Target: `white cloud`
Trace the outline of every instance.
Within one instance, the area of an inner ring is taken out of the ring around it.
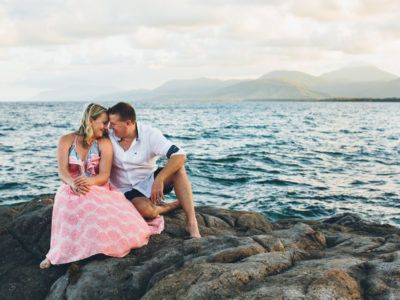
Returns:
[[[2,80],[1,92],[12,96],[25,87],[24,95],[31,89],[48,89],[75,81],[118,86],[124,88],[154,87],[169,79],[203,77],[255,77],[274,69],[297,69],[316,74],[340,67],[352,61],[364,61],[400,75],[400,62],[398,58],[400,31],[400,2],[396,0],[287,0],[255,1],[233,0],[209,1],[181,0],[151,1],[71,0],[41,0],[19,1],[3,0],[0,4],[0,76]]]

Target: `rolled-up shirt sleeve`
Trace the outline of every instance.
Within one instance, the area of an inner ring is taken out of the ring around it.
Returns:
[[[162,134],[160,130],[153,128],[152,127],[152,131],[150,135],[150,141],[149,139],[151,149],[154,154],[161,157],[170,159],[169,158],[175,155],[186,155],[185,151],[180,147],[174,144],[170,141]]]

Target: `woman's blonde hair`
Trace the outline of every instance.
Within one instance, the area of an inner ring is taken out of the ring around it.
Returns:
[[[79,128],[75,133],[80,136],[83,136],[83,144],[86,146],[90,146],[94,139],[93,136],[93,131],[92,127],[90,123],[90,118],[94,120],[95,120],[103,113],[107,113],[107,109],[104,107],[98,104],[94,103],[90,103],[86,108],[83,114],[81,121],[81,123]],[[103,135],[103,136],[107,136],[108,135],[108,131],[106,130]]]

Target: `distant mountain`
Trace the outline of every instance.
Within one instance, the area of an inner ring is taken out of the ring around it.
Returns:
[[[323,74],[319,77],[310,75],[306,73],[295,71],[274,71],[264,75],[260,78],[274,78],[283,80],[298,85],[302,85],[316,94],[321,95],[328,95],[327,97],[352,97],[383,98],[400,97],[400,79],[394,75],[383,71],[375,67],[367,66],[362,67],[344,68]],[[326,98],[325,96],[320,98]]]
[[[75,85],[64,88],[55,90],[44,91],[40,93],[29,99],[29,101],[87,101],[91,101],[101,95],[119,92],[122,90],[112,87],[99,86],[87,85]]]
[[[142,101],[195,100],[218,100],[272,99],[276,100],[283,99],[318,99],[342,97],[383,98],[400,97],[400,78],[394,75],[371,66],[343,68],[317,76],[310,75],[304,72],[283,70],[275,71],[266,74],[257,79],[249,80],[223,80],[204,78],[185,80],[172,80],[152,90],[139,89],[141,90],[122,91],[108,87],[83,86],[43,92],[29,100],[36,101],[87,101],[125,101],[129,102]]]
[[[136,89],[138,90],[133,90],[114,93],[111,93],[103,94],[94,98],[93,101],[103,102],[107,101],[120,102],[120,101],[127,102],[133,102],[139,100],[147,100],[147,95],[151,94],[151,90],[143,89]]]
[[[395,80],[387,81],[361,82],[356,82],[336,83],[326,82],[323,84],[318,85],[317,90],[323,90],[337,97],[352,97],[375,98],[383,98],[400,97],[400,78]]]
[[[381,70],[373,66],[362,66],[358,67],[349,67],[322,74],[319,78],[329,81],[336,82],[364,82],[383,81],[387,81],[394,80],[398,77],[390,73]]]
[[[108,100],[119,101],[135,101],[168,100],[190,100],[188,99],[196,100],[204,100],[210,98],[216,90],[241,82],[240,80],[225,80],[202,78],[197,79],[185,80],[173,80],[169,81],[157,88],[152,90],[136,90],[102,96],[95,99],[104,100],[108,97]]]
[[[216,90],[230,86],[240,82],[240,80],[223,80],[203,78],[188,80],[177,80],[169,81],[158,88],[152,91],[152,96],[159,98],[173,98],[177,99],[182,98],[188,98],[201,99],[205,97],[209,97],[213,95]]]
[[[280,70],[278,71],[273,71],[262,76],[260,79],[278,79],[282,80],[289,81],[295,84],[302,84],[308,86],[312,86],[324,80],[318,77],[314,76],[308,74],[303,72],[295,71]]]
[[[323,93],[313,91],[301,84],[295,84],[289,80],[281,79],[267,79],[262,77],[260,79],[243,82],[221,89],[212,94],[215,99],[317,99],[330,97],[330,95]]]

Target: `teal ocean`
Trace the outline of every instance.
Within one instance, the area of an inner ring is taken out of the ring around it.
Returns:
[[[188,155],[186,166],[192,185],[196,205],[205,205],[260,212],[273,221],[282,218],[296,218],[319,219],[343,212],[354,212],[369,220],[400,225],[400,103],[274,102],[195,102],[160,102],[156,103],[132,103],[137,111],[138,121],[149,123],[158,128],[171,140],[185,149]],[[60,183],[57,174],[56,148],[59,137],[77,129],[85,103],[70,102],[66,103],[0,103],[0,205],[17,205],[42,195],[54,195]],[[109,107],[114,103],[101,103]]]

